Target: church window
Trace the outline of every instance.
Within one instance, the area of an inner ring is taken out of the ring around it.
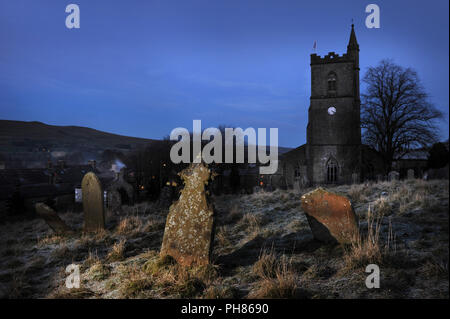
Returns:
[[[337,180],[337,172],[338,166],[336,162],[332,159],[331,158],[328,162],[327,167],[327,182],[332,183],[336,182]]]
[[[335,73],[334,72],[330,72],[328,76],[328,91],[332,91],[332,92],[336,91],[336,86],[337,78]]]

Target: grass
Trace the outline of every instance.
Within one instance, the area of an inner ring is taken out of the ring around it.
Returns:
[[[290,260],[284,255],[280,257],[275,254],[273,250],[269,251],[264,250],[261,254],[257,262],[252,266],[253,273],[260,279],[254,284],[255,289],[251,290],[247,298],[295,298],[299,296],[299,276],[295,271]]]
[[[383,244],[380,238],[380,231],[384,215],[381,213],[375,215],[369,207],[367,214],[367,235],[359,234],[357,235],[349,246],[344,249],[343,261],[344,263],[344,270],[350,270],[366,266],[369,264],[376,264],[380,265],[383,261],[384,255],[391,253],[391,249],[394,244],[393,241],[392,227],[389,228],[389,234],[387,242]]]
[[[106,259],[111,262],[120,261],[124,259],[124,255],[126,239],[121,239],[120,241],[115,243],[112,247],[107,256]]]
[[[95,292],[87,288],[79,287],[81,288],[71,288],[73,289],[64,288],[60,290],[50,293],[47,297],[47,298],[52,299],[85,299],[96,296]]]
[[[449,269],[448,260],[442,260],[430,259],[432,260],[427,260],[425,264],[423,265],[422,270],[427,276],[437,278],[449,278]]]
[[[142,227],[143,226],[142,221],[139,217],[135,216],[129,216],[120,220],[120,221],[116,229],[116,233],[120,235],[130,235],[135,234],[135,233],[140,231]]]
[[[100,261],[97,261],[89,268],[88,273],[90,277],[91,278],[96,281],[102,281],[108,278],[110,274],[110,272],[109,268]]]
[[[350,189],[349,189],[348,193],[351,199],[356,202],[363,202],[367,200],[367,197],[370,193],[370,187],[367,186],[363,184],[358,184],[354,185],[351,185]]]
[[[237,288],[224,285],[217,285],[219,286],[213,285],[215,286],[209,286],[204,292],[202,297],[205,299],[233,299],[238,298],[239,294],[239,290]]]
[[[253,266],[253,273],[259,277],[263,279],[268,278],[272,278],[276,277],[276,273],[280,266],[278,258],[275,254],[272,249],[271,251],[263,250],[259,257],[259,258]]]
[[[151,256],[143,265],[133,264],[120,266],[119,290],[122,298],[158,298],[170,296],[180,298],[198,298],[202,297],[204,292],[207,287],[211,287],[216,283],[221,282],[218,275],[217,266],[211,265],[185,267],[178,265],[172,257],[166,256],[162,257],[158,256]],[[214,294],[211,290],[208,295]]]
[[[218,214],[213,260],[221,265],[181,267],[171,258],[159,256],[167,210],[157,210],[150,204],[124,208],[126,216],[109,221],[107,230],[94,233],[79,233],[72,236],[55,236],[42,221],[30,221],[0,226],[0,239],[7,244],[0,248],[4,270],[0,278],[1,284],[7,287],[7,297],[18,298],[240,298],[354,298],[385,298],[448,297],[448,181],[431,181],[410,180],[356,185],[339,185],[329,190],[350,196],[361,222],[361,233],[349,246],[328,246],[312,240],[310,229],[300,205],[300,195],[291,191],[263,192],[240,196],[223,195],[214,198]],[[370,263],[379,264],[384,277],[392,281],[390,288],[367,292],[364,283],[365,275],[364,268]],[[82,289],[66,289],[64,283],[66,277],[65,268],[71,262],[82,265]],[[70,213],[71,225],[82,225],[83,214]],[[394,232],[400,232],[394,242]],[[260,250],[271,245],[272,249]]]

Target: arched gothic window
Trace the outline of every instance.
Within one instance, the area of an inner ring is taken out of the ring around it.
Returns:
[[[327,182],[329,183],[333,183],[337,182],[338,168],[337,162],[333,159],[330,159],[327,164]]]
[[[327,79],[328,85],[328,91],[335,92],[336,90],[337,84],[337,78],[336,73],[332,72],[331,71],[328,75],[328,81]]]

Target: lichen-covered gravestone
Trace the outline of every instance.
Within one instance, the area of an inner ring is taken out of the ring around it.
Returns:
[[[84,215],[85,222],[84,226],[84,230],[89,232],[104,229],[105,225],[104,200],[103,192],[102,187],[98,178],[93,172],[89,172],[83,177],[82,184],[82,195]]]
[[[407,178],[410,179],[414,179],[415,177],[414,170],[412,169],[408,169],[407,172]]]
[[[316,239],[325,242],[351,243],[355,239],[358,234],[358,222],[351,203],[348,198],[328,191],[322,188],[317,188],[301,197],[302,208],[306,214],[308,222],[313,234]]]
[[[168,255],[172,256],[180,265],[189,266],[193,264],[202,265],[210,263],[210,256],[212,251],[214,219],[213,207],[208,202],[205,190],[205,186],[208,182],[210,175],[210,170],[201,163],[192,165],[180,173],[185,185],[181,192],[179,199],[170,206],[169,213],[167,217],[163,240],[160,254],[162,257]]]
[[[53,209],[43,203],[38,203],[35,205],[36,213],[37,213],[39,217],[43,218],[48,225],[55,233],[60,234],[65,234],[73,232],[71,228],[67,225],[65,223],[58,215]]]

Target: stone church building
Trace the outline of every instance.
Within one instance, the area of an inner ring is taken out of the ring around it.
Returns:
[[[377,152],[361,143],[360,108],[360,88],[359,47],[353,25],[351,31],[346,53],[341,55],[331,52],[322,58],[316,54],[311,54],[311,89],[310,104],[308,112],[307,143],[282,155],[279,168],[286,187],[291,187],[297,181],[301,186],[320,184],[335,184],[358,182],[370,179],[375,179],[376,175],[383,174],[382,163]]]

